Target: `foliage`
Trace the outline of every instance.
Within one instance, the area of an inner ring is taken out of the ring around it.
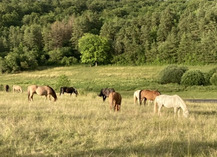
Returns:
[[[200,85],[204,85],[205,83],[205,79],[203,73],[199,70],[190,70],[192,71],[188,71],[184,74],[183,75],[181,79],[181,84],[187,86]]]
[[[70,86],[71,85],[71,81],[69,80],[68,76],[67,76],[63,74],[64,75],[60,75],[57,80],[56,85],[56,89],[59,90],[60,88],[61,87],[66,86]]]
[[[181,80],[181,79],[183,75],[188,69],[187,67],[181,67],[174,65],[170,65],[168,66],[160,72],[159,77],[159,83],[163,84],[172,83],[176,83],[180,84]]]
[[[20,56],[19,53],[11,55],[11,52],[18,53],[13,50],[19,48],[21,43],[29,52],[34,52],[36,57],[34,63],[42,65],[54,64],[61,65],[70,65],[77,59],[78,62],[87,62],[90,64],[95,64],[96,58],[87,55],[84,60],[80,52],[81,50],[78,44],[80,39],[87,34],[93,34],[101,38],[105,38],[109,44],[106,49],[106,55],[98,57],[97,59],[100,64],[106,64],[110,63],[114,64],[131,65],[158,64],[176,64],[199,65],[212,64],[217,62],[217,38],[216,21],[217,17],[215,1],[195,0],[188,1],[186,0],[149,0],[145,1],[139,0],[130,0],[120,1],[116,0],[102,1],[96,0],[92,1],[78,0],[71,1],[67,0],[46,0],[35,1],[31,0],[13,0],[9,1],[3,0],[0,4],[0,55],[5,65],[2,72],[14,72],[37,68],[37,66],[30,67],[29,63],[24,61],[11,64],[8,60],[18,61]],[[5,66],[7,61],[9,66]],[[65,49],[63,54],[62,49]]]
[[[210,79],[211,84],[217,86],[217,73],[214,73]]]
[[[98,35],[89,34],[85,34],[79,41],[79,48],[81,55],[81,62],[83,63],[87,63],[92,65],[95,64],[100,63],[98,64],[108,63],[109,61],[109,54],[110,48],[108,40],[106,38],[98,36]]]

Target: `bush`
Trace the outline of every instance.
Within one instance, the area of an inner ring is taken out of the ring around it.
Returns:
[[[187,67],[179,67],[175,65],[171,65],[167,67],[160,72],[159,77],[159,83],[163,84],[172,83],[176,83],[180,84],[181,80],[181,79],[183,75],[188,69]]]
[[[214,73],[217,73],[217,67],[214,68],[209,71],[209,72],[204,74],[205,79],[206,83],[204,84],[209,85],[211,84],[210,80]]]
[[[59,87],[66,86],[70,86],[71,82],[67,76],[65,75],[60,75],[58,79],[56,84],[56,88],[57,90],[61,88]]]
[[[211,84],[217,86],[217,73],[214,73],[210,79]]]
[[[203,73],[199,70],[191,70],[193,71],[189,71],[184,74],[181,79],[181,84],[184,85],[188,86],[199,85],[204,85],[205,83],[205,79]]]

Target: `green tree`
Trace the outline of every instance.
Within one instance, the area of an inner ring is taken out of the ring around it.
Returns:
[[[97,65],[97,63],[101,63],[100,64],[104,63],[108,63],[109,61],[109,57],[110,47],[109,43],[107,39],[99,36],[97,35],[91,34],[87,33],[89,34],[85,34],[79,41],[79,44],[78,44],[81,55],[81,62],[83,63],[87,63],[93,65],[93,64]]]

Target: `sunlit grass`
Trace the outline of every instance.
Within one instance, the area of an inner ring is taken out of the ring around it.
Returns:
[[[8,93],[0,92],[2,99],[0,102],[0,153],[4,156],[45,156],[49,155],[64,156],[216,156],[217,152],[216,148],[217,144],[216,141],[217,137],[216,132],[216,110],[217,104],[202,104],[186,103],[191,113],[189,118],[178,117],[174,118],[173,113],[173,109],[162,108],[162,116],[153,115],[153,105],[140,106],[133,104],[133,98],[123,94],[123,101],[120,113],[115,113],[109,109],[108,101],[104,102],[94,93],[88,93],[77,97],[66,95],[59,96],[56,102],[51,101],[34,94],[34,102],[27,102],[27,93]]]

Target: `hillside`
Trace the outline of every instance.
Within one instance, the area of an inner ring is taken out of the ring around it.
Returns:
[[[86,33],[93,34],[101,38],[105,38],[109,45],[108,57],[99,64],[139,65],[150,64],[175,63],[199,65],[205,64],[216,63],[217,59],[217,30],[216,32],[217,15],[216,11],[217,5],[215,0],[149,0],[123,0],[119,1],[115,0],[42,0],[38,1],[34,0],[2,0],[0,4],[0,71],[4,73],[29,70],[33,70],[42,65],[71,65],[81,63],[81,57],[79,41]]]

